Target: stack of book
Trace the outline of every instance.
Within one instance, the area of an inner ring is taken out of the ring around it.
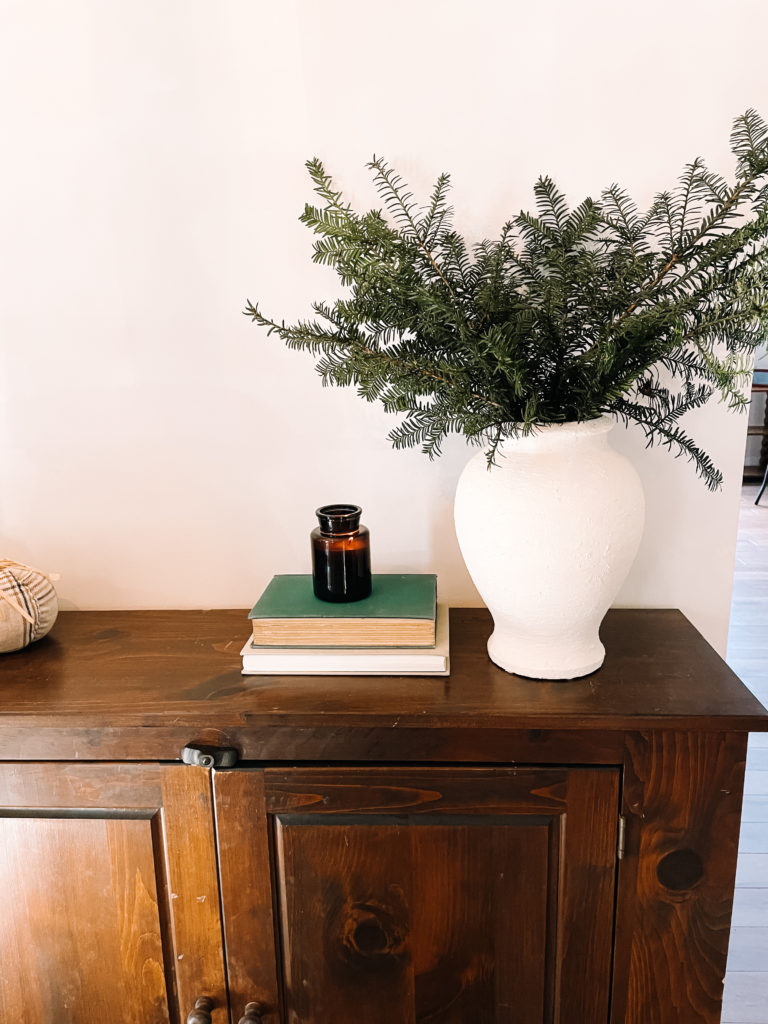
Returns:
[[[311,575],[279,575],[274,577],[249,614],[253,634],[242,650],[243,674],[340,675],[449,675],[448,609],[438,605],[435,574],[373,574],[371,595],[363,600],[346,603],[329,603],[314,597]]]

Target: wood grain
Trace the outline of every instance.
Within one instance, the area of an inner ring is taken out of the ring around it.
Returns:
[[[612,1018],[615,1024],[718,1024],[720,1017],[736,866],[740,810],[747,737],[737,734],[652,733],[628,737],[624,806],[627,817],[627,852],[620,869],[616,937],[617,959],[615,995]]]
[[[127,1024],[167,1024],[169,1018],[150,820],[16,817],[4,819],[0,832],[0,869],[6,899],[0,943],[0,1020],[45,1024],[53,1020],[75,1024],[119,1019]]]
[[[257,1018],[267,1024],[277,1024],[282,1020],[279,981],[277,973],[276,942],[268,822],[265,804],[263,772],[250,770],[214,771],[214,788],[219,865],[227,970],[232,1022],[238,1022],[245,1014],[249,1002],[262,1003],[261,1015]]]
[[[99,1024],[105,1019],[181,1024],[201,997],[212,1000],[212,1024],[236,1024],[250,1002],[265,1005],[267,1024],[396,1020],[401,1024],[605,1024],[609,1013],[614,895],[616,899],[612,1023],[620,1024],[714,1024],[718,1019],[732,898],[746,731],[768,729],[768,714],[678,612],[622,611],[609,614],[603,633],[609,657],[599,674],[569,683],[538,683],[505,674],[489,662],[483,647],[491,622],[481,609],[452,614],[452,675],[448,678],[243,678],[238,671],[244,612],[64,613],[53,637],[3,660],[0,681],[0,754],[19,763],[0,763],[0,808],[9,871],[20,879],[13,926],[0,941],[0,1018],[26,1023]],[[214,773],[216,827],[210,772],[176,763],[186,742],[237,747],[243,760],[236,771]],[[620,773],[628,848],[615,882]],[[62,977],[72,986],[72,1007],[54,1007]],[[127,1004],[116,1017],[106,977]],[[45,947],[45,905],[57,907]],[[232,1005],[228,1011],[222,924]]]
[[[207,772],[177,765],[0,764],[0,873],[8,899],[0,939],[0,1019],[28,1024],[95,1024],[112,1019],[132,1024],[174,1024],[191,1009],[197,996],[207,994],[214,1000],[213,1024],[224,1024],[228,1020],[222,958],[209,780]]]
[[[0,745],[5,758],[23,760],[42,756],[54,760],[177,760],[187,742],[235,748],[243,761],[301,760],[314,761],[381,762],[406,761],[416,759],[422,762],[460,762],[553,763],[561,760],[572,763],[619,764],[623,755],[622,734],[593,731],[535,729],[523,730],[490,727],[466,726],[458,722],[448,728],[399,728],[396,723],[378,727],[331,725],[319,721],[309,726],[294,726],[289,716],[271,724],[255,723],[212,729],[211,718],[201,713],[201,719],[177,722],[174,717],[150,726],[114,726],[91,717],[88,728],[73,724],[82,720],[72,714],[68,726],[60,716],[32,718],[12,727],[0,714]]]
[[[443,813],[489,816],[497,813],[560,814],[565,811],[569,773],[566,769],[467,768],[457,772],[456,768],[373,768],[360,766],[353,769],[315,768],[265,769],[267,810],[272,814],[290,813],[337,814],[352,810],[356,813],[422,814]]]
[[[597,979],[609,977],[613,946],[613,911],[604,910],[614,902],[617,860],[619,789],[619,772],[595,769],[569,770],[567,791],[566,834],[560,846],[561,891],[557,935],[560,975],[554,1020],[566,1024],[578,1021],[595,1022],[608,1020],[610,985]]]
[[[196,999],[202,995],[213,1000],[212,1024],[227,1024],[229,1019],[219,903],[219,892],[214,832],[210,772],[199,767],[170,765],[163,768],[163,856],[171,910],[169,931],[180,1012],[185,1014],[193,1007]]]
[[[768,730],[768,713],[680,613],[672,610],[613,610],[607,615],[602,633],[608,653],[602,670],[584,679],[565,682],[538,682],[507,674],[489,661],[484,645],[492,624],[484,609],[451,610],[451,674],[449,678],[367,677],[242,677],[238,652],[247,635],[245,611],[177,612],[64,612],[49,636],[21,652],[4,656],[0,692],[0,747],[10,757],[36,759],[63,755],[67,729],[73,729],[71,756],[88,759],[179,758],[182,745],[193,740],[241,746],[248,758],[260,758],[261,745],[266,742],[275,756],[275,730],[287,729],[287,736],[277,738],[286,757],[318,756],[319,730],[327,730],[323,757],[344,758],[348,744],[360,730],[382,743],[385,730],[457,731],[477,734],[474,747],[480,749],[482,729],[497,733],[501,730],[613,733],[627,729],[668,728]],[[309,743],[312,754],[301,751],[301,729]],[[405,746],[395,740],[392,754]]]
[[[265,770],[266,806],[275,819],[275,850],[287,1021],[315,1024],[328,1020],[412,1024],[539,1024],[543,1022],[603,1024],[608,1012],[619,773],[605,770],[358,769]]]

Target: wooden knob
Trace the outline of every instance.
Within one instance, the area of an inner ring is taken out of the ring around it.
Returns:
[[[196,1001],[193,1008],[188,1015],[186,1020],[186,1024],[212,1024],[211,1011],[214,1007],[213,1001],[207,997],[199,997]]]
[[[257,1002],[249,1002],[245,1007],[244,1014],[240,1019],[239,1024],[263,1024],[264,1016],[267,1012],[267,1008],[263,1003]]]

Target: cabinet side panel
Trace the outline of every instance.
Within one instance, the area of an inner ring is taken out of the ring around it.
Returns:
[[[612,1021],[616,1024],[717,1024],[720,1018],[736,866],[747,735],[731,733],[654,732],[628,735],[626,748],[624,810],[627,820],[626,854],[620,868],[617,910],[616,959]]]
[[[264,803],[264,780],[263,771],[234,771],[214,772],[214,794],[226,955],[232,1022],[239,1021],[249,1001],[259,1001],[267,1007],[263,1024],[272,1024],[280,1019],[268,826]]]

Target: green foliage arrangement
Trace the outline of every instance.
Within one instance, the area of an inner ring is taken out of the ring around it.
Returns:
[[[325,384],[356,385],[361,396],[405,417],[389,436],[396,447],[419,445],[431,457],[439,453],[442,439],[453,430],[486,445],[491,465],[502,438],[530,433],[541,425],[586,420],[608,413],[640,425],[649,445],[658,442],[691,459],[709,488],[718,488],[723,476],[680,425],[681,416],[717,395],[734,408],[742,407],[752,351],[766,336],[768,305],[765,240],[768,233],[768,126],[752,109],[734,121],[730,146],[736,159],[735,182],[729,183],[698,159],[687,165],[675,190],[658,193],[648,212],[642,212],[617,184],[572,210],[549,176],[535,184],[536,215],[524,211],[504,225],[499,239],[470,246],[452,227],[448,174],[440,174],[427,205],[419,205],[398,174],[381,158],[368,164],[389,218],[379,209],[358,215],[343,199],[317,158],[306,163],[321,205],[307,205],[300,219],[316,233],[313,260],[334,267],[349,294],[340,300],[313,304],[316,318],[290,325],[267,318],[249,301],[245,313],[292,348],[307,350],[320,357],[316,367]]]

